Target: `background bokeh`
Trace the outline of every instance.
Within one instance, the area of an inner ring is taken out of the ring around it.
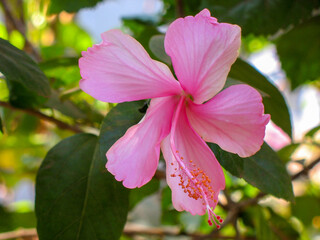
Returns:
[[[207,225],[206,216],[193,216],[186,212],[177,212],[171,204],[171,193],[163,177],[164,162],[160,162],[159,173],[149,184],[130,195],[129,214],[121,239],[218,239],[281,239],[320,240],[320,143],[320,1],[310,0],[301,1],[297,0],[197,0],[104,0],[71,1],[53,0],[0,0],[0,37],[31,56],[49,80],[51,88],[51,96],[45,99],[23,89],[20,85],[9,86],[3,69],[0,73],[0,239],[9,239],[7,234],[13,231],[17,239],[36,239],[36,219],[34,207],[36,174],[45,155],[55,145],[79,130],[99,135],[100,125],[105,116],[115,105],[98,101],[81,91],[78,85],[80,78],[78,62],[81,52],[101,41],[100,34],[111,29],[118,28],[136,38],[146,49],[153,58],[164,61],[170,61],[159,44],[169,25],[176,18],[188,15],[194,15],[204,8],[208,8],[219,21],[237,24],[242,27],[242,43],[240,58],[253,66],[269,80],[282,94],[288,107],[292,126],[292,136],[285,127],[291,128],[290,123],[278,124],[283,121],[277,118],[268,125],[265,140],[285,165],[292,180],[295,200],[291,202],[268,195],[261,194],[260,190],[225,170],[227,186],[225,191],[221,193],[217,210],[218,214],[233,219],[218,232]],[[227,85],[240,81],[230,75]],[[3,48],[0,48],[0,58],[4,57]]]

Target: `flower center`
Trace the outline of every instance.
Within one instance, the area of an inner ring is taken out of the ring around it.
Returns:
[[[179,178],[179,186],[183,189],[184,193],[188,195],[188,197],[192,198],[196,200],[202,201],[202,205],[206,206],[206,210],[208,214],[208,222],[210,226],[214,223],[219,230],[220,225],[223,221],[220,216],[216,215],[213,211],[213,208],[211,207],[212,201],[216,205],[217,201],[214,190],[212,189],[211,180],[203,169],[196,165],[192,159],[184,159],[176,148],[174,140],[174,135],[179,114],[184,101],[186,97],[182,96],[177,107],[173,121],[170,142],[172,151],[176,161],[176,163],[170,162],[172,166],[176,165],[175,172],[169,176]]]
[[[182,99],[183,98],[190,99],[192,102],[194,100],[193,96],[189,93],[188,93],[183,90],[180,95]]]

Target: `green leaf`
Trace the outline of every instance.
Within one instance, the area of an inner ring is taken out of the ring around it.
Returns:
[[[0,70],[5,76],[8,81],[15,81],[20,83],[29,90],[39,95],[46,97],[50,95],[50,86],[48,80],[44,74],[40,69],[36,63],[24,52],[11,45],[9,42],[0,38],[0,50],[1,54],[0,63]]]
[[[262,208],[260,207],[255,207],[255,214],[254,223],[257,234],[257,240],[269,240],[271,239],[276,240],[280,240],[273,232],[271,228],[270,227],[269,223],[265,216]]]
[[[3,133],[3,126],[1,116],[0,117],[0,132]]]
[[[300,145],[301,144],[295,143],[293,144],[291,144],[284,147],[277,152],[278,156],[282,159],[282,161],[286,163],[291,160],[291,157],[292,155]]]
[[[305,136],[308,137],[313,137],[319,130],[320,132],[320,125],[317,126],[307,132]]]
[[[61,0],[51,0],[50,3],[49,7],[48,14],[60,13],[62,11],[72,12],[76,12],[82,8],[91,7],[95,6],[97,3],[103,1],[101,0],[67,0],[69,1]]]
[[[125,222],[128,209],[128,191],[122,187],[121,183],[117,182],[111,174],[106,171],[104,159],[100,159],[98,140],[96,136],[89,134],[78,134],[62,141],[50,150],[44,160],[39,170],[36,181],[36,205],[37,225],[38,235],[41,240],[52,239],[58,240],[71,239],[99,239],[114,240],[119,239]]]
[[[45,61],[39,63],[39,66],[43,71],[48,70],[54,69],[62,66],[66,67],[71,66],[78,66],[78,58],[72,57],[68,57],[64,58],[56,58]]]
[[[259,206],[254,206],[250,208],[245,209],[240,215],[245,225],[252,227],[256,231],[256,235],[257,239],[264,240],[270,240],[268,239],[277,240],[281,240],[286,239],[295,240],[299,238],[299,233],[294,229],[289,220],[282,217],[278,215],[270,208],[263,208]]]
[[[13,231],[19,228],[34,228],[36,225],[36,219],[35,214],[36,213],[27,211],[28,212],[18,212],[10,211],[2,206],[1,204],[0,207],[0,232],[4,232]]]
[[[161,195],[161,207],[162,213],[161,220],[162,224],[167,225],[175,225],[179,224],[179,217],[181,213],[175,210],[172,204],[172,193],[170,188],[168,187],[170,186],[167,186],[162,190]]]
[[[140,188],[136,188],[131,190],[130,193],[130,201],[129,208],[130,210],[134,208],[136,205],[138,203],[146,197],[158,191],[160,187],[160,181],[157,179],[152,179],[150,182]]]
[[[236,62],[232,66],[228,77],[242,82],[250,85],[258,90],[262,91],[263,95],[263,101],[265,108],[265,112],[270,114],[272,121],[280,127],[292,138],[290,115],[286,103],[282,95],[278,89],[274,85],[268,81],[266,77],[249,64],[246,62],[238,58]]]
[[[157,28],[157,27],[153,22],[149,21],[144,21],[140,19],[132,19],[128,18],[126,19],[122,19],[123,21],[124,26],[129,28],[133,33],[133,37],[142,45],[152,58],[158,57],[151,51],[149,43],[151,39],[154,35],[159,35],[160,33]]]
[[[225,22],[237,24],[241,26],[243,35],[253,33],[257,35],[268,35],[276,33],[279,29],[285,29],[292,25],[296,25],[311,17],[313,10],[319,8],[319,1],[309,0],[254,0],[248,1],[226,0],[203,0],[200,9],[209,8],[214,16],[218,18],[220,22]]]
[[[101,128],[99,141],[100,145],[100,156],[106,163],[106,153],[111,146],[120,138],[124,135],[128,128],[140,121],[144,114],[138,110],[143,106],[143,101],[133,102],[122,103],[111,109],[111,110],[104,119]],[[129,208],[130,210],[143,198],[148,195],[151,194],[157,190],[159,183],[156,179],[145,186],[139,189],[135,189],[131,191],[130,196],[130,203]]]
[[[313,218],[316,216],[320,216],[320,198],[315,196],[302,196],[296,198],[294,203],[291,204],[292,215],[298,218],[306,226],[310,226],[312,223]]]
[[[77,54],[79,54],[83,51],[87,50],[87,48],[92,46],[93,42],[91,36],[83,29],[79,26],[73,22],[66,24],[57,24],[57,41],[64,47],[69,47],[69,51],[71,49],[75,50]]]
[[[149,47],[150,49],[157,58],[161,61],[169,65],[171,65],[171,59],[166,53],[164,47],[164,35],[155,35],[153,36],[152,36],[149,42]]]
[[[7,41],[0,38],[0,51],[1,55],[0,62],[0,71],[5,77],[10,93],[10,102],[14,105],[18,107],[28,107],[31,105],[35,105],[40,104],[45,101],[43,97],[48,97],[50,94],[50,87],[48,79],[46,77],[35,62],[24,52],[13,46]]]
[[[221,148],[214,144],[209,143],[209,147],[214,151],[215,155],[222,166],[233,175],[237,177],[242,178],[252,185],[256,187],[265,193],[271,194],[279,198],[282,198],[286,200],[292,201],[294,198],[291,181],[289,176],[284,165],[281,160],[275,152],[265,143],[262,145],[261,150],[254,155],[250,157],[244,158],[240,158],[238,155],[223,151]]]
[[[79,85],[79,80],[81,79],[80,72],[78,64],[78,59],[74,58],[58,58],[60,59],[55,59],[43,62],[39,64],[39,65],[46,75],[48,77],[51,79],[54,79],[52,86],[55,89],[68,89],[76,87],[80,86]]]
[[[121,137],[125,134],[126,130],[133,125],[138,123],[142,119],[143,115],[139,110],[143,105],[143,102],[139,101],[140,102],[133,102],[123,103],[119,104],[110,111],[105,118],[102,123],[99,141],[100,143],[100,149],[101,159],[106,159],[106,153],[109,148]]]
[[[294,89],[300,85],[314,81],[320,80],[320,27],[319,29],[320,21],[320,16],[317,16],[302,24],[294,28],[285,34],[280,37],[276,42],[277,50],[281,63],[282,68],[286,71],[287,76],[291,83],[291,88]]]
[[[69,116],[75,119],[84,119],[86,118],[86,114],[84,113],[75,105],[70,100],[66,100],[62,101],[59,97],[59,95],[57,92],[53,91],[50,97],[46,103],[45,102],[45,107],[53,108],[59,111],[67,116]]]

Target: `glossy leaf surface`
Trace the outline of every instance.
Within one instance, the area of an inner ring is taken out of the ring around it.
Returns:
[[[104,159],[100,158],[98,142],[96,136],[89,134],[78,134],[64,140],[59,143],[49,151],[40,168],[37,176],[36,187],[36,213],[38,221],[37,228],[40,239],[46,240],[47,239],[107,239],[118,240],[125,222],[128,209],[128,191],[107,172],[104,166]]]
[[[240,158],[238,155],[223,151],[223,150],[216,145],[210,143],[209,145],[214,152],[218,160],[223,167],[233,175],[237,177],[242,178],[252,185],[256,187],[262,191],[262,192],[271,194],[277,197],[282,198],[289,201],[292,201],[294,197],[290,178],[283,163],[276,153],[265,143],[262,146],[261,150],[254,155],[250,157],[246,158]]]

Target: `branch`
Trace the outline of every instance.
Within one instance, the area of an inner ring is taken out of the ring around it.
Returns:
[[[6,240],[19,238],[26,239],[33,238],[37,237],[37,234],[36,229],[21,229],[14,231],[10,232],[0,233],[0,240]]]
[[[10,109],[23,112],[27,114],[35,116],[46,121],[54,123],[57,126],[62,129],[64,129],[72,131],[76,133],[81,133],[84,131],[79,128],[80,127],[70,125],[57,119],[53,117],[48,116],[38,111],[31,109],[26,109],[18,108],[13,106],[7,102],[0,101],[0,106]]]
[[[127,223],[122,233],[127,236],[147,235],[150,236],[186,236],[191,237],[196,240],[198,239],[200,240],[209,239],[208,235],[200,234],[194,234],[196,233],[191,234],[181,233],[178,228],[163,228],[151,227],[129,223]],[[3,233],[0,234],[0,240],[6,240],[20,238],[24,239],[25,238],[37,238],[37,233],[36,229],[20,229],[15,231]],[[218,233],[213,236],[218,239],[232,239],[251,240],[255,240],[255,237],[244,237],[228,236],[224,236]]]
[[[306,175],[307,175],[310,170],[320,162],[320,156],[319,158],[315,160],[307,166],[305,166],[302,170],[291,177],[292,180],[295,180],[301,176]]]
[[[185,15],[184,9],[184,5],[183,0],[176,0],[176,8],[177,16],[180,17],[184,17]]]

